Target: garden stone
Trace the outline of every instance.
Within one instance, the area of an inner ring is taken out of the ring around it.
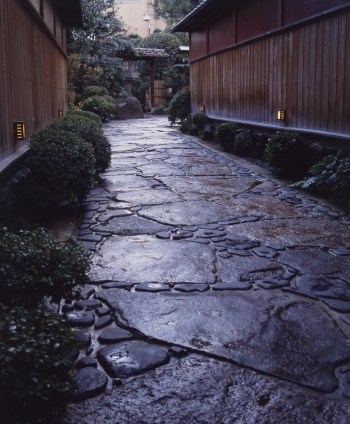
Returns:
[[[74,311],[74,306],[71,304],[64,304],[61,309],[61,312],[64,313],[70,312]]]
[[[265,280],[258,282],[257,285],[262,288],[267,290],[280,288],[289,286],[289,284],[290,284],[288,280]]]
[[[168,291],[170,290],[169,286],[164,284],[158,283],[144,283],[136,285],[135,289],[136,291],[153,292],[159,292]]]
[[[249,222],[255,222],[259,220],[259,219],[260,218],[251,216],[249,217],[248,215],[247,217],[243,217],[239,218],[240,222],[246,223]]]
[[[89,297],[95,293],[95,289],[91,286],[87,284],[83,285],[85,286],[78,285],[80,286],[76,286],[72,291],[72,294],[74,298],[79,298],[83,300],[87,300]]]
[[[111,345],[101,349],[97,353],[98,360],[102,366],[111,377],[124,378],[133,376],[166,363],[168,359],[168,349],[141,341],[128,341]]]
[[[77,361],[76,360],[79,356],[79,352],[78,348],[74,347],[65,352],[65,355],[67,359],[71,362]]]
[[[75,304],[75,308],[79,310],[83,310],[85,307],[85,310],[94,310],[102,306],[101,302],[96,299],[89,299],[87,300],[81,300],[76,302]]]
[[[144,116],[143,112],[142,107],[139,101],[136,97],[129,95],[128,97],[120,98],[114,98],[113,101],[115,105],[115,110],[114,108],[113,114],[116,120],[139,119],[143,118]]]
[[[252,285],[248,283],[242,282],[237,282],[235,283],[218,283],[212,286],[212,288],[214,291],[233,290],[248,290],[252,288]]]
[[[235,249],[229,248],[228,250],[227,248],[227,253],[238,256],[244,257],[253,256],[251,252],[244,250]]]
[[[90,233],[79,237],[80,240],[89,242],[100,243],[103,239],[103,237],[92,233]]]
[[[193,233],[189,231],[178,231],[173,237],[174,240],[179,240],[193,237]]]
[[[284,292],[293,293],[298,295],[304,297],[311,299],[317,300],[318,298],[317,296],[312,294],[312,293],[292,287],[284,287],[281,289],[283,293]]]
[[[183,284],[179,285],[176,285],[174,290],[187,293],[190,292],[194,292],[198,291],[199,292],[203,292],[209,289],[210,287],[209,285],[205,284]]]
[[[90,346],[91,342],[91,337],[90,333],[85,330],[81,330],[79,331],[75,331],[72,333],[73,335],[74,340],[79,344],[80,344],[86,347],[86,346]]]
[[[247,155],[251,154],[254,149],[255,145],[252,135],[252,132],[248,130],[243,130],[235,137],[233,142],[232,147],[233,154],[242,155]]]
[[[127,340],[133,338],[133,335],[128,331],[124,329],[117,327],[112,327],[114,328],[109,328],[102,331],[100,335],[98,337],[98,341],[103,344],[107,344],[119,342]]]
[[[203,129],[201,139],[204,141],[214,141],[215,139],[215,134],[214,136],[215,129],[215,125],[211,124],[206,124]]]
[[[96,313],[99,317],[107,315],[111,312],[109,308],[107,307],[99,307],[101,308],[97,308],[95,312],[96,312]]]
[[[333,298],[341,300],[350,300],[350,286],[344,282],[336,279],[330,278],[324,276],[312,274],[307,274],[300,277],[296,279],[296,286],[300,289],[320,297]]]
[[[190,119],[186,119],[181,121],[181,129],[180,127],[181,132],[188,134],[192,125],[192,120]]]
[[[129,289],[135,284],[131,282],[127,282],[121,281],[119,282],[110,282],[102,284],[101,288],[106,289],[116,288],[125,289],[123,288]]]
[[[257,256],[264,257],[271,259],[276,257],[279,254],[273,249],[272,249],[264,247],[259,247],[252,250]]]
[[[156,233],[156,236],[157,238],[167,240],[165,239],[170,239],[170,233],[167,231],[162,232]]]
[[[84,211],[95,211],[100,207],[99,203],[85,203],[83,207]]]
[[[95,316],[93,313],[89,312],[72,312],[66,314],[66,323],[71,326],[74,327],[87,327],[92,326],[95,322]]]
[[[321,300],[330,307],[330,309],[334,310],[338,312],[346,313],[350,313],[350,302],[344,301],[345,300],[333,299],[330,298],[330,299],[325,298]]]
[[[334,255],[343,256],[350,256],[350,249],[346,249],[344,248],[342,249],[330,249],[330,252],[336,254]]]
[[[210,243],[210,242],[208,239],[204,238],[198,238],[196,237],[192,239],[187,240],[190,242],[194,242],[196,243],[209,245]]]
[[[189,130],[189,135],[190,135],[194,136],[199,134],[200,132],[198,128],[195,124],[192,124]]]
[[[97,361],[93,358],[88,356],[88,357],[81,358],[76,364],[76,369],[80,369],[88,367],[97,368]]]
[[[285,246],[281,244],[278,243],[268,242],[266,244],[265,242],[265,247],[270,248],[274,250],[281,251],[285,250]]]
[[[198,227],[196,226],[183,226],[182,229],[183,231],[187,231],[194,232],[198,230]]]
[[[102,223],[106,222],[114,218],[124,217],[127,216],[132,215],[132,212],[122,209],[120,210],[115,210],[112,212],[104,213],[98,216],[97,220]]]
[[[222,230],[212,229],[214,230],[208,229],[200,229],[195,233],[196,237],[203,238],[210,238],[221,237],[226,236],[226,232]]]
[[[112,317],[108,315],[101,317],[96,323],[94,327],[97,330],[105,327],[113,323],[114,321]]]
[[[86,367],[78,370],[74,377],[74,379],[77,385],[77,389],[73,395],[73,399],[79,401],[96,395],[102,393],[105,389],[107,385],[108,381],[107,376],[101,371],[91,367]]]

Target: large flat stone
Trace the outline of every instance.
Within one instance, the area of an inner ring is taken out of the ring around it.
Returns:
[[[211,247],[183,241],[160,240],[149,236],[135,236],[133,237],[113,237],[106,240],[99,252],[93,259],[95,265],[92,274],[93,280],[110,280],[140,282],[157,282],[164,283],[168,282],[189,283],[213,283],[215,279],[215,256]]]
[[[163,203],[167,202],[182,201],[182,197],[175,193],[170,190],[158,190],[152,189],[154,190],[141,190],[118,193],[117,198],[118,200],[132,203],[137,204],[149,205]]]
[[[290,251],[282,253],[278,259],[278,262],[292,267],[299,270],[303,274],[309,273],[314,274],[322,274],[327,275],[334,274],[343,278],[350,282],[350,257],[338,257],[326,252],[314,249],[309,250],[300,250]]]
[[[233,216],[230,210],[215,204],[201,200],[197,201],[192,201],[168,203],[163,205],[143,207],[139,212],[140,215],[146,218],[153,219],[165,224],[176,225],[187,225],[211,223],[211,222],[229,220]]]
[[[142,341],[125,341],[104,347],[97,352],[97,357],[99,362],[110,376],[114,377],[123,378],[133,376],[163,364],[168,360],[168,356],[167,349],[161,347],[157,345],[150,344]]]
[[[142,177],[134,175],[124,175],[119,173],[116,175],[110,175],[106,178],[108,186],[111,186],[111,190],[119,192],[127,192],[131,190],[140,189],[142,188],[151,189],[153,184],[146,179]]]
[[[344,227],[338,223],[328,219],[318,218],[298,218],[294,219],[278,219],[273,222],[269,221],[262,221],[254,223],[246,223],[233,227],[236,234],[244,235],[250,238],[255,238],[264,242],[276,242],[288,246],[292,245],[310,247],[328,246],[331,247],[346,247],[350,245],[350,231],[344,229]]]
[[[169,343],[198,349],[228,358],[238,363],[303,385],[330,392],[337,388],[338,382],[334,374],[335,367],[340,363],[350,359],[350,342],[339,329],[331,317],[321,308],[311,301],[303,301],[297,295],[263,291],[253,292],[213,292],[180,294],[176,293],[131,293],[112,289],[105,293],[99,291],[97,296],[108,303],[116,312],[125,325],[136,328],[145,335],[164,340]]]
[[[168,230],[172,227],[162,224],[140,217],[136,215],[133,215],[109,220],[107,224],[103,225],[99,225],[94,227],[94,231],[107,231],[118,235],[125,236],[145,234],[154,234],[158,232],[163,232]]]
[[[144,176],[164,176],[173,175],[184,176],[185,174],[182,170],[174,166],[167,164],[158,163],[154,164],[150,164],[141,166],[138,166],[138,170],[142,172]]]
[[[153,423],[176,424],[184,423],[193,424],[215,423],[236,424],[345,424],[349,423],[350,409],[349,402],[337,401],[299,386],[286,383],[235,365],[199,355],[193,355],[165,365],[160,369],[156,369],[127,382],[115,390],[92,399],[70,405],[62,419],[62,424],[117,424]]]
[[[221,196],[225,195],[233,197],[250,190],[256,183],[255,179],[250,179],[239,177],[207,176],[199,177],[160,177],[159,179],[167,186],[180,195],[188,198],[189,196],[196,195],[202,198],[215,199],[220,199]]]

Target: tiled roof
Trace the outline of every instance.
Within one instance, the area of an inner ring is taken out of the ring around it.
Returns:
[[[181,32],[186,24],[200,12],[216,0],[204,0],[195,8],[172,28],[171,32]]]
[[[166,58],[170,56],[165,52],[165,50],[164,49],[144,48],[135,48],[134,50],[136,54],[136,56],[151,57],[161,58],[162,57]]]

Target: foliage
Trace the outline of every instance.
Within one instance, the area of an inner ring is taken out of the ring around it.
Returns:
[[[337,156],[330,155],[326,157],[317,164],[312,167],[309,171],[309,176],[303,180],[293,185],[295,187],[299,187],[305,189],[315,190],[319,192],[324,192],[339,197],[343,197],[347,203],[350,203],[350,157],[341,159]]]
[[[40,310],[28,311],[20,307],[6,308],[0,305],[0,360],[1,364],[0,393],[0,413],[4,423],[30,423],[35,424],[49,422],[66,403],[74,388],[73,381],[69,374],[72,368],[72,364],[67,358],[67,353],[74,345],[71,331],[66,327],[61,316]]]
[[[177,56],[177,51],[180,45],[182,44],[180,39],[175,35],[165,31],[156,32],[144,38],[140,43],[139,47],[145,48],[164,49],[169,56],[168,58],[161,58],[155,59],[154,64],[155,80],[163,80],[169,74],[169,70]],[[140,78],[150,77],[150,66],[149,62],[143,61],[138,61],[135,67],[136,71],[140,73]]]
[[[178,120],[182,120],[188,117],[190,113],[191,106],[191,102],[190,87],[185,87],[177,92],[171,101],[168,112],[169,114],[168,119],[171,123],[172,126]]]
[[[157,108],[156,106],[152,112],[153,115],[164,115],[165,113],[166,107],[163,105],[158,105]]]
[[[13,234],[4,229],[0,229],[0,261],[1,265],[0,272],[1,302],[6,305],[12,305],[36,307],[44,296],[52,296],[53,300],[58,302],[64,294],[69,292],[75,285],[84,283],[88,281],[89,261],[87,254],[83,248],[75,244],[73,240],[62,243],[56,243],[42,228],[34,231],[21,231],[17,234]]]
[[[203,112],[199,112],[191,115],[191,119],[193,123],[197,127],[199,131],[203,131],[203,130],[205,126],[209,120],[208,116],[204,113]]]
[[[111,163],[111,146],[109,142],[101,129],[96,125],[94,121],[79,115],[79,114],[67,115],[61,120],[57,121],[57,128],[75,133],[82,138],[92,146],[95,158],[95,176],[97,178],[109,168]]]
[[[133,42],[129,37],[125,36],[122,20],[117,17],[118,5],[118,0],[82,0],[82,5],[84,24],[84,28],[74,28],[70,31],[68,43],[68,48],[70,55],[75,55],[80,58],[80,68],[74,67],[75,71],[70,73],[70,86],[80,94],[83,90],[84,85],[92,85],[101,84],[107,88],[112,95],[119,88],[121,81],[120,73],[122,70],[122,63],[121,59],[117,57],[117,52],[121,50],[133,50]]]
[[[78,104],[78,109],[88,111],[95,113],[100,116],[103,122],[109,121],[111,112],[114,111],[115,107],[113,100],[109,95],[102,96],[98,95],[94,95],[89,97]]]
[[[264,158],[270,166],[281,168],[288,172],[291,172],[301,165],[301,161],[303,156],[304,144],[303,138],[296,132],[285,131],[283,132],[278,132],[273,136],[272,136],[267,145],[264,154]]]
[[[93,184],[95,171],[95,159],[92,146],[77,135],[67,131],[61,130],[52,125],[38,132],[31,137],[29,148],[26,159],[26,163],[32,172],[34,183],[33,190],[27,194],[32,196],[31,203],[35,204],[39,210],[57,207],[60,202],[69,202],[82,201]]]
[[[92,85],[85,88],[82,94],[82,100],[84,100],[90,97],[95,95],[100,96],[104,96],[108,95],[108,92],[106,88],[101,86],[94,86]]]
[[[85,111],[81,111],[77,108],[71,108],[65,115],[65,117],[72,117],[77,116],[82,117],[88,119],[93,122],[94,122],[97,127],[100,128],[102,127],[102,121],[100,117],[94,113],[93,112]]]
[[[153,0],[153,6],[155,14],[155,18],[161,18],[165,19],[170,26],[179,21],[183,18],[203,0]]]
[[[234,139],[237,133],[237,124],[235,123],[224,123],[219,125],[215,128],[215,130],[214,135],[216,140],[222,148],[223,150],[227,152],[231,150]]]

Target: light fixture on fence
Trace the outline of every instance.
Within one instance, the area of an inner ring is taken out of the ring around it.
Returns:
[[[13,122],[13,127],[14,137],[15,141],[20,140],[22,140],[26,138],[26,133],[25,122],[21,122],[17,121],[18,122]]]
[[[285,120],[286,111],[284,110],[277,110],[277,120]]]
[[[200,112],[205,113],[205,105],[201,105],[200,108]]]
[[[58,116],[59,118],[63,118],[63,110],[58,110]]]

